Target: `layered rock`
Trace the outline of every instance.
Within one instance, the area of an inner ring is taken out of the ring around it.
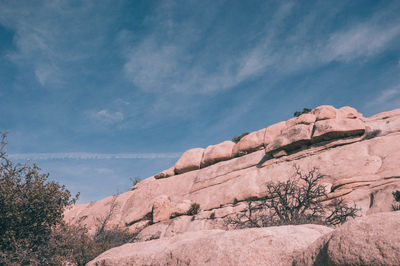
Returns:
[[[271,181],[283,181],[295,174],[293,166],[295,163],[304,173],[315,167],[325,176],[322,181],[329,189],[329,198],[342,197],[348,202],[355,202],[362,210],[363,215],[390,210],[392,201],[391,191],[400,188],[400,169],[398,165],[400,158],[400,109],[365,118],[353,108],[347,107],[336,109],[330,106],[320,106],[308,113],[254,132],[244,137],[237,143],[227,142],[211,146],[205,149],[197,148],[185,152],[173,168],[138,183],[131,191],[93,203],[77,205],[65,212],[65,218],[68,222],[85,224],[93,232],[98,220],[105,216],[115,200],[116,205],[108,226],[128,227],[131,232],[141,232],[143,239],[150,239],[152,234],[162,237],[170,237],[177,233],[219,228],[223,229],[223,217],[237,213],[242,209],[240,202],[250,197],[265,197],[265,183]],[[200,204],[200,212],[192,217],[186,215],[189,204]]]

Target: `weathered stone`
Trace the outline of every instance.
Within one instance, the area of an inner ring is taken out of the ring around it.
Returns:
[[[300,147],[309,143],[311,139],[313,128],[313,124],[298,124],[291,127],[284,128],[281,132],[280,136],[274,139],[266,148],[266,153],[281,149],[284,149],[288,151],[296,149]]]
[[[284,150],[275,150],[273,151],[272,152],[272,156],[275,158],[279,158],[285,156],[287,156],[287,152]]]
[[[291,119],[290,119],[286,122],[286,126],[289,127],[289,128],[299,124],[303,124],[307,125],[312,124],[316,121],[316,117],[314,114],[308,113],[306,113],[299,116],[300,117],[295,117]]]
[[[158,179],[167,178],[174,175],[175,174],[174,169],[174,167],[172,167],[168,169],[163,171],[153,177],[156,179]]]
[[[161,195],[154,200],[153,209],[153,222],[158,222],[162,221],[167,220],[169,219],[173,212],[172,206],[170,198],[166,195]]]
[[[263,148],[264,146],[264,142],[265,128],[254,132],[250,133],[242,138],[238,143],[234,145],[232,153],[232,157],[236,157],[244,155]]]
[[[300,225],[298,226],[286,226],[229,231],[215,230],[208,230],[181,234],[171,238],[167,238],[138,243],[128,244],[108,250],[89,263],[88,266],[99,265],[178,265],[291,265],[292,263],[294,254],[305,248],[319,237],[331,231],[330,228],[317,225]]]
[[[371,117],[365,120],[366,127],[366,131],[365,136],[367,139],[396,132],[400,132],[400,109],[399,109],[388,112],[386,112]]]
[[[235,143],[231,141],[225,141],[223,142],[215,145],[211,145],[206,148],[204,152],[204,155],[201,161],[201,166],[202,168],[218,162],[228,160],[232,158],[232,150],[235,145]]]
[[[396,232],[400,225],[400,212],[391,212],[387,213],[380,213],[360,218],[349,222],[343,225],[331,233],[323,236],[300,254],[294,261],[294,265],[390,265],[400,265],[400,235]]]
[[[280,135],[281,135],[282,130],[286,127],[286,121],[283,121],[276,124],[270,126],[265,129],[264,142],[264,147],[266,147],[272,142]]]
[[[191,171],[195,170],[200,169],[200,164],[203,156],[204,150],[203,148],[195,148],[186,151],[183,154],[180,158],[176,163],[174,167],[175,171],[175,173],[180,174]]]
[[[173,214],[178,215],[186,214],[190,209],[192,204],[193,203],[189,200],[182,200],[184,201],[180,202],[173,207]]]
[[[318,142],[318,141],[335,139],[345,137],[362,135],[365,131],[365,126],[364,122],[359,119],[327,119],[329,120],[316,121],[314,131],[312,138],[314,142]]]
[[[363,118],[363,115],[357,111],[357,110],[353,108],[348,106],[345,106],[337,110],[337,114],[338,118],[343,119],[352,119]]]
[[[324,120],[329,119],[335,119],[336,117],[336,112],[337,110],[332,106],[328,105],[324,105],[316,108],[310,112],[316,116],[316,121]]]

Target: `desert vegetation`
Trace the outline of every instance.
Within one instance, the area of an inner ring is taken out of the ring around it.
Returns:
[[[312,111],[312,109],[307,108],[303,108],[303,109],[302,111],[298,111],[294,112],[294,116],[293,114],[294,117],[298,117],[303,114],[308,113]]]
[[[85,226],[69,226],[63,220],[63,213],[66,208],[77,201],[79,195],[72,196],[69,190],[56,182],[48,180],[49,174],[42,174],[38,165],[16,164],[9,160],[6,153],[6,134],[1,134],[0,145],[0,265],[61,265],[69,263],[76,265],[83,265],[108,249],[130,241],[132,237],[128,232],[119,228],[107,228],[107,224],[116,205],[114,200],[107,215],[98,221],[98,226],[94,236],[90,236]]]
[[[392,192],[392,194],[394,198],[395,203],[392,204],[392,211],[399,211],[400,209],[400,192],[399,190],[395,190],[397,191]]]
[[[238,136],[234,136],[232,139],[232,140],[234,143],[238,143],[243,137],[249,134],[249,132],[246,132],[242,133],[242,134]]]
[[[225,223],[228,228],[236,228],[263,227],[281,225],[293,225],[311,223],[322,224],[332,226],[344,223],[348,218],[357,216],[359,209],[355,206],[346,205],[342,199],[334,199],[327,202],[327,192],[325,187],[318,182],[324,177],[315,168],[307,173],[302,173],[297,165],[295,165],[296,175],[284,182],[268,182],[266,185],[266,196],[262,198],[249,198],[245,200],[247,206],[244,210],[232,217],[227,217]]]

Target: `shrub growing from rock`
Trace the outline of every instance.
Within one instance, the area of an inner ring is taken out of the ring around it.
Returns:
[[[232,140],[234,143],[238,143],[243,137],[249,134],[249,132],[245,132],[243,133],[239,136],[234,136],[232,139]]]
[[[197,203],[192,203],[190,208],[187,212],[187,215],[194,215],[198,214],[198,213],[200,209],[200,205]]]
[[[392,205],[392,211],[399,211],[400,209],[400,191],[398,190],[393,192],[392,192],[394,199],[395,203],[393,204]]]
[[[304,175],[295,164],[296,175],[285,182],[269,182],[266,184],[267,196],[263,198],[250,198],[246,199],[247,204],[246,208],[235,216],[226,218],[226,225],[229,227],[240,228],[261,227],[292,224],[293,225],[310,223],[330,225],[335,225],[344,223],[348,218],[357,216],[359,209],[355,206],[347,206],[342,199],[336,199],[326,202],[327,195],[326,188],[318,182],[324,177],[315,168]]]
[[[312,109],[307,108],[303,108],[303,110],[301,111],[296,111],[293,116],[295,117],[299,117],[301,115],[305,113],[308,113],[312,111]]]

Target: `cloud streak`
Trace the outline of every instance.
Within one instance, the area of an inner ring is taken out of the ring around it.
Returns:
[[[116,111],[118,112],[113,112],[106,109],[104,109],[97,112],[92,112],[91,115],[92,118],[106,124],[110,124],[122,121],[123,119],[124,121],[124,116],[122,112]]]
[[[110,11],[119,4],[111,5],[105,1],[101,6],[92,1],[77,1],[74,5],[69,1],[51,1],[43,0],[33,4],[29,1],[6,2],[0,2],[0,24],[14,31],[13,43],[16,48],[7,52],[6,58],[26,72],[28,76],[33,75],[42,87],[59,87],[68,83],[70,77],[76,75],[76,69],[85,64],[90,63],[90,59],[97,54],[104,44],[104,36],[107,31],[110,20],[115,18]],[[96,16],[91,15],[96,7]],[[81,71],[80,75],[85,74]]]
[[[155,159],[174,158],[178,158],[182,153],[121,153],[115,154],[97,153],[75,152],[71,152],[69,153],[22,153],[8,154],[8,158],[16,160],[97,160],[120,159]]]
[[[126,49],[124,71],[127,78],[135,85],[146,92],[161,93],[168,91],[191,94],[214,93],[230,89],[249,79],[268,74],[277,75],[282,78],[297,71],[315,68],[335,62],[346,63],[358,60],[367,60],[383,51],[396,37],[400,36],[400,28],[398,19],[385,21],[389,7],[362,20],[351,21],[327,31],[332,25],[333,18],[345,8],[344,5],[326,13],[323,17],[311,15],[297,17],[296,12],[303,9],[302,5],[287,3],[274,5],[270,3],[265,5],[273,11],[263,19],[256,31],[250,28],[247,32],[241,32],[240,38],[249,40],[250,45],[237,49],[234,45],[236,36],[230,36],[227,32],[235,30],[219,25],[211,25],[197,21],[199,14],[191,11],[192,17],[185,19],[185,24],[179,22],[178,18],[173,12],[169,12],[170,5],[160,7],[148,21],[152,30],[145,38]],[[209,12],[206,16],[210,22],[215,18],[216,12]],[[319,11],[324,10],[326,6],[316,6],[310,9]],[[298,32],[287,30],[285,28],[298,29]],[[208,41],[207,46],[201,46],[204,40]],[[192,3],[191,10],[198,10]],[[225,44],[222,50],[218,44]],[[215,7],[215,11],[224,7]],[[197,54],[193,52],[195,46]]]

